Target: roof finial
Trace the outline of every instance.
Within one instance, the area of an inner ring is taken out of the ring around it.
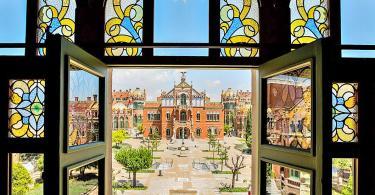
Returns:
[[[186,78],[186,73],[188,72],[181,72],[182,76],[181,74],[181,82],[185,82]]]

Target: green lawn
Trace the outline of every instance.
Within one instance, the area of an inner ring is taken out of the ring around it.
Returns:
[[[232,188],[222,187],[224,188],[219,188],[220,192],[248,192],[248,188],[246,187],[238,187]]]
[[[155,170],[145,169],[141,170],[136,173],[155,173]]]
[[[230,171],[224,171],[216,170],[211,172],[214,174],[232,174],[232,172]]]
[[[69,181],[69,194],[83,194],[91,191],[98,187],[98,181],[97,179],[93,179],[86,181],[81,181],[73,179],[72,179],[70,180]]]

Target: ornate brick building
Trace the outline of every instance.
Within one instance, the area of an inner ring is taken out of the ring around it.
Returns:
[[[244,136],[246,126],[246,122],[248,114],[251,108],[251,95],[252,95],[250,91],[244,91],[240,90],[236,91],[230,88],[226,89],[228,90],[222,91],[221,96],[221,100],[224,107],[224,121],[225,125],[227,125],[232,129],[231,133],[237,136],[242,137]]]
[[[204,91],[200,92],[193,88],[192,84],[187,83],[185,72],[183,72],[179,83],[174,85],[170,92],[162,91],[155,101],[146,101],[146,91],[138,88],[118,91],[113,91],[113,104],[112,108],[113,130],[122,129],[135,129],[142,124],[145,137],[155,131],[159,133],[162,138],[174,138],[178,139],[185,138],[200,138],[204,139],[208,137],[209,132],[217,134],[219,138],[224,136],[224,124],[229,125],[232,129],[231,134],[237,136],[243,136],[245,132],[247,116],[251,106],[251,92],[239,90],[235,91],[230,88],[221,92],[221,102],[215,102],[211,101]]]
[[[121,129],[135,128],[142,124],[144,103],[146,98],[146,94],[145,90],[141,90],[139,87],[134,90],[131,89],[123,91],[121,90],[112,92],[113,101],[112,104],[112,110],[113,128],[114,130]]]
[[[98,141],[99,120],[98,103],[97,95],[93,95],[93,97],[88,97],[84,100],[79,100],[79,98],[75,97],[74,101],[69,101],[69,114],[68,118],[69,126],[69,146],[79,145],[89,143],[93,141]]]
[[[207,97],[205,92],[199,92],[193,88],[192,84],[188,84],[186,81],[186,73],[182,71],[181,81],[168,92],[162,91],[156,102],[150,102],[146,101],[143,112],[143,121],[144,135],[147,136],[151,133],[158,132],[162,138],[187,139],[194,139],[198,138],[206,139],[210,132],[217,135],[219,138],[223,138],[224,132],[223,126],[224,120],[223,104],[220,102],[211,102],[209,97]]]

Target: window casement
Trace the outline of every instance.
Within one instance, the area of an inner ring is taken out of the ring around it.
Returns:
[[[171,117],[170,112],[167,112],[166,115],[166,120],[170,121],[168,120],[170,120],[170,115]]]

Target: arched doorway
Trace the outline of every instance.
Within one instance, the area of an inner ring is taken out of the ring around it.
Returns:
[[[186,128],[178,128],[176,134],[176,139],[188,139],[190,136],[190,131],[189,129],[185,127]]]

